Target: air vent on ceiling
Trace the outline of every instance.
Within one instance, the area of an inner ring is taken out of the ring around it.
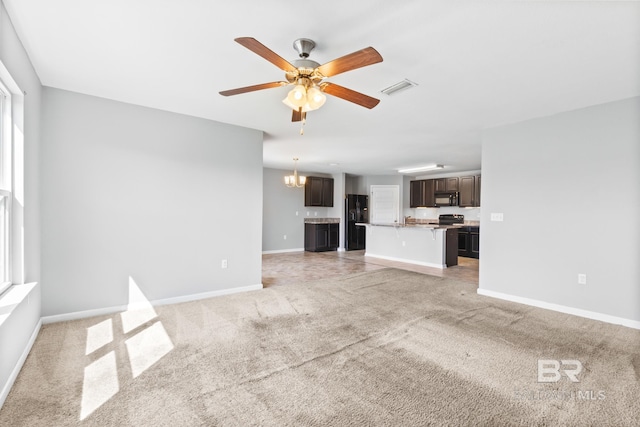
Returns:
[[[384,89],[381,92],[390,96],[404,90],[417,86],[417,83],[411,81],[407,79],[405,79]]]

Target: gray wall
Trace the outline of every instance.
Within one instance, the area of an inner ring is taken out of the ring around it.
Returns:
[[[7,15],[4,5],[0,3],[0,59],[22,91],[27,92],[26,96],[14,96],[14,101],[23,104],[25,114],[22,118],[14,116],[17,136],[16,149],[22,144],[23,159],[16,158],[16,185],[21,181],[19,166],[23,166],[23,185],[15,189],[13,205],[14,210],[13,225],[14,235],[12,252],[14,261],[13,266],[14,283],[40,282],[40,247],[39,180],[41,84],[18,37]],[[40,284],[33,285],[16,285],[0,297],[0,407],[20,366],[20,359],[26,356],[30,339],[38,328],[40,317]]]
[[[128,283],[130,276],[149,300],[167,299],[261,284],[262,188],[262,132],[46,87],[43,94],[42,196],[42,274],[43,316],[122,306],[128,303]],[[228,259],[228,269],[221,269],[222,259]]]
[[[346,194],[359,194],[370,195],[370,185],[398,185],[401,189],[400,193],[401,201],[402,203],[403,193],[402,189],[404,180],[403,175],[368,175],[364,176],[356,175],[345,175],[345,188]]]
[[[263,210],[262,250],[266,252],[272,252],[292,250],[304,250],[304,218],[307,211],[304,205],[304,188],[290,188],[286,187],[283,180],[284,176],[292,173],[292,171],[264,168],[263,173],[263,195],[264,199]],[[325,213],[326,208],[319,208],[314,211],[322,209],[322,213]]]
[[[493,129],[484,133],[482,156],[482,222],[480,270],[480,289],[640,322],[640,189],[640,98],[634,98]],[[504,222],[490,222],[490,213],[504,213]],[[576,279],[579,273],[587,274],[587,285],[579,285]]]
[[[334,207],[304,207],[304,188],[292,188],[286,187],[283,180],[285,175],[290,175],[293,170],[284,170],[264,168],[263,177],[263,190],[264,200],[262,222],[263,220],[262,248],[263,252],[270,253],[297,251],[304,250],[304,218],[324,218],[328,217],[341,219],[341,239],[340,247],[344,248],[343,237],[344,215],[343,211],[344,201],[344,174],[338,174],[331,175],[311,172],[298,171],[301,176],[317,176],[332,177],[334,181]]]
[[[369,194],[365,184],[365,176],[345,174],[345,194]]]

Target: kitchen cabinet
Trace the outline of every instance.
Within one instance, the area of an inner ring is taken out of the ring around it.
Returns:
[[[305,206],[329,207],[333,207],[334,181],[332,178],[316,177],[307,177],[305,185]]]
[[[458,229],[458,256],[474,258],[479,259],[479,236],[480,232],[478,226],[466,226]]]
[[[459,192],[459,181],[458,177],[451,177],[449,178],[444,178],[434,179],[435,188],[434,189],[435,192]]]
[[[424,203],[424,191],[425,181],[410,181],[410,207],[415,208],[419,206]]]
[[[481,175],[475,176],[464,176],[459,178],[459,201],[458,205],[461,207],[480,207],[481,179]]]
[[[425,207],[435,207],[435,180],[431,179],[429,180],[420,180],[410,181],[410,208]]]
[[[319,252],[337,250],[339,243],[339,223],[305,223],[305,251]]]

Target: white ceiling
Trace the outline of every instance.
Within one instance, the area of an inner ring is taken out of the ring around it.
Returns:
[[[465,1],[389,0],[361,1],[329,0],[310,2],[240,0],[224,1],[190,0],[3,0],[43,85],[264,130],[264,166],[290,170],[293,157],[300,157],[299,170],[320,172],[362,174],[395,174],[397,168],[440,162],[450,171],[480,170],[481,129],[640,95],[640,1]],[[328,80],[382,100],[372,111],[332,96],[320,110],[309,113],[304,136],[299,136],[299,124],[291,123],[291,111],[281,102],[289,88],[283,87],[224,98],[218,91],[280,80],[285,74],[272,64],[233,41],[235,37],[252,36],[289,61],[297,58],[291,43],[300,36],[313,39],[317,45],[310,58],[321,64],[371,45],[383,55],[384,62],[332,77]],[[390,97],[379,92],[406,77],[420,85]]]

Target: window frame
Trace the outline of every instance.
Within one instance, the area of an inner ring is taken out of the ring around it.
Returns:
[[[0,265],[4,264],[4,269],[0,269],[0,294],[4,293],[12,284],[12,211],[13,189],[12,169],[13,155],[13,134],[12,105],[11,92],[0,78],[0,195],[6,197],[6,202],[3,210],[0,214],[0,258]]]

